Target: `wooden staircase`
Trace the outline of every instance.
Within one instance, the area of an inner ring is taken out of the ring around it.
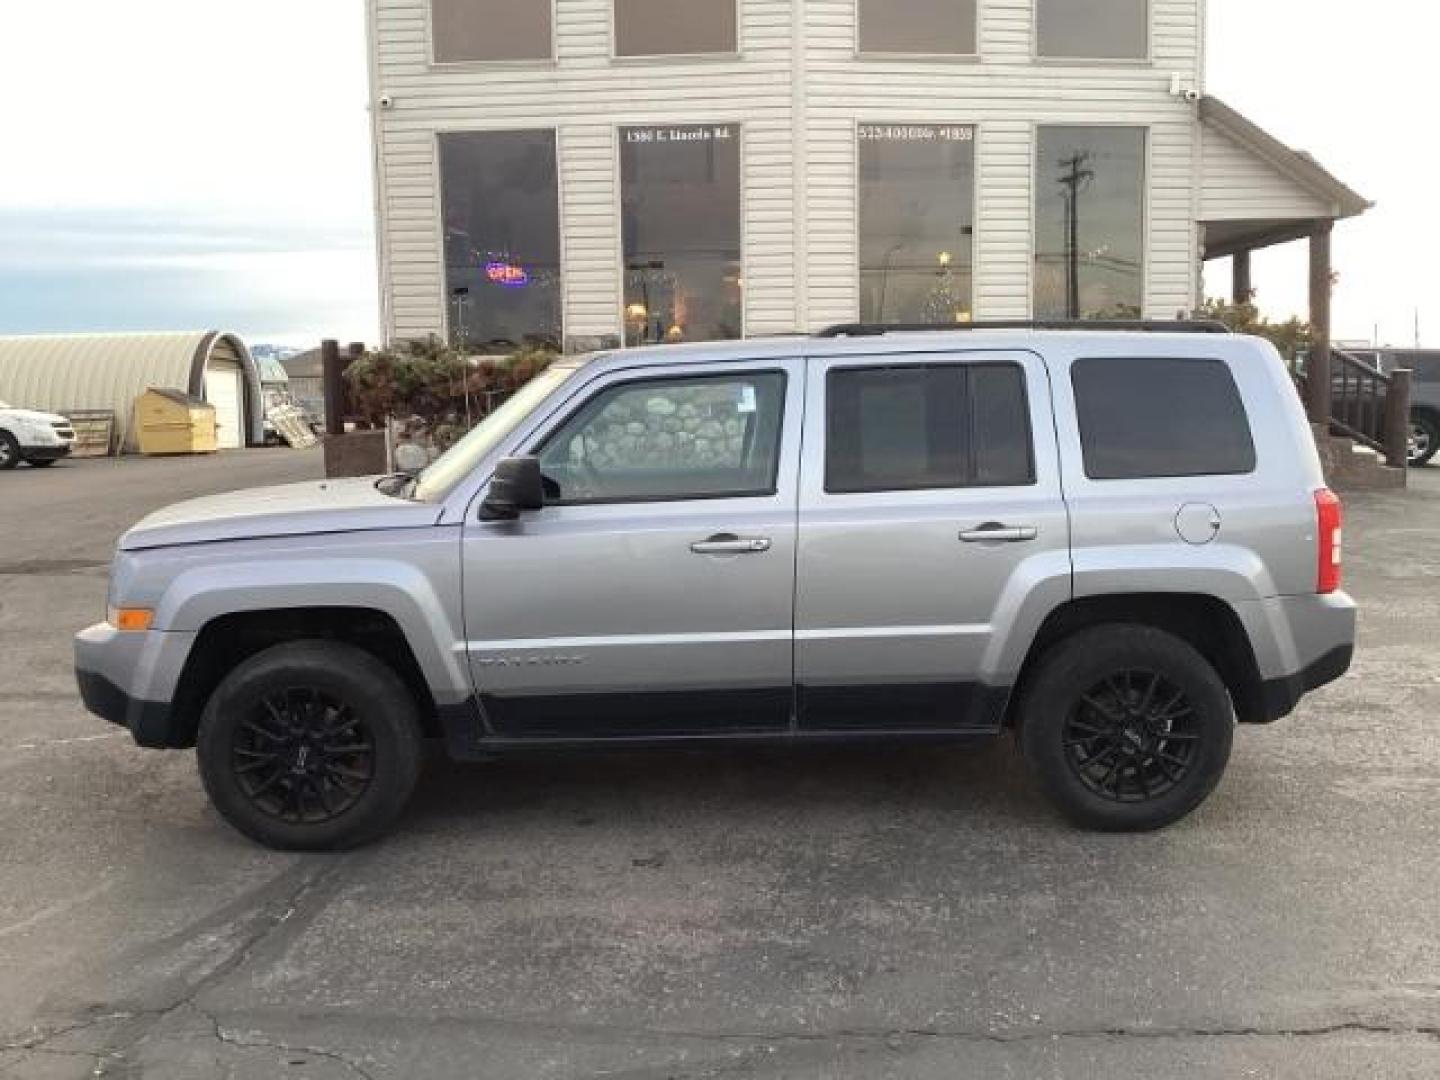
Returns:
[[[1344,351],[1330,349],[1329,362],[1320,368],[1328,371],[1330,393],[1317,412],[1315,397],[1305,375],[1296,378],[1303,400],[1310,404],[1312,418],[1328,418],[1328,423],[1311,423],[1328,484],[1338,491],[1401,489],[1406,488],[1410,398],[1410,371],[1383,373]]]

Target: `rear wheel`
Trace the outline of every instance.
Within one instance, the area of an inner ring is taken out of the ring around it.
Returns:
[[[1412,416],[1409,440],[1409,466],[1414,467],[1425,466],[1440,450],[1440,420],[1427,412]]]
[[[1224,684],[1206,659],[1187,643],[1156,628],[1134,625],[1109,625],[1082,631],[1058,645],[1043,658],[1021,702],[1021,745],[1048,798],[1071,820],[1085,827],[1107,831],[1141,831],[1164,827],[1189,814],[1214,790],[1228,761],[1233,737],[1233,710]]]
[[[21,460],[19,444],[12,434],[5,431],[0,431],[0,472],[16,468]]]
[[[202,779],[214,806],[233,827],[262,844],[284,850],[336,850],[357,846],[380,835],[404,809],[418,777],[421,755],[418,715],[413,697],[395,673],[369,653],[349,645],[314,640],[276,646],[248,659],[227,676],[212,696],[201,721],[196,751]]]

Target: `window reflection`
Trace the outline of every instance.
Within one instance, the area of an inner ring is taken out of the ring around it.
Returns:
[[[718,53],[733,53],[737,51],[736,0],[615,0],[614,8],[616,56],[675,55]]]
[[[867,322],[949,323],[971,319],[973,279],[974,127],[959,125],[862,124],[859,129],[859,200],[861,319]]]
[[[1143,247],[1145,130],[1131,127],[1052,126],[1039,128],[1035,186],[1036,192],[1034,314],[1036,318],[1138,318],[1143,305]]]
[[[633,344],[738,338],[741,334],[743,291],[740,233],[739,125],[667,125],[621,128],[621,160],[626,343]]]
[[[1148,54],[1148,0],[1036,0],[1038,54],[1043,57],[1113,59],[1145,59]]]
[[[859,0],[859,21],[858,40],[860,52],[970,55],[976,53],[976,0]]]
[[[561,282],[555,137],[553,130],[441,134],[440,143],[447,293],[452,341],[460,347],[505,349],[532,341],[559,347],[561,340]]]

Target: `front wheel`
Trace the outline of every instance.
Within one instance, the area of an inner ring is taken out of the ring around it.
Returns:
[[[1082,631],[1053,648],[1043,659],[1020,704],[1021,745],[1049,800],[1077,825],[1104,831],[1141,831],[1162,828],[1188,815],[1214,790],[1228,762],[1233,738],[1234,715],[1225,685],[1209,662],[1189,644],[1156,628],[1118,623]]]
[[[200,725],[196,752],[203,783],[216,809],[236,830],[269,847],[285,850],[341,850],[362,844],[380,835],[403,810],[417,781],[421,759],[420,729],[414,697],[395,673],[371,654],[349,645],[319,640],[277,645],[246,660],[224,679],[207,704]]]
[[[1420,467],[1431,461],[1440,450],[1440,420],[1429,414],[1422,413],[1412,417],[1409,438],[1409,466]]]

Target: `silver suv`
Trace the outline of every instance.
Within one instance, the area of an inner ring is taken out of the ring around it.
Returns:
[[[77,636],[77,674],[86,706],[152,748],[196,747],[204,784],[223,817],[256,841],[287,849],[341,848],[375,837],[398,816],[417,780],[424,739],[441,740],[455,759],[499,758],[523,749],[947,739],[1013,731],[1048,797],[1076,823],[1103,830],[1147,830],[1179,820],[1213,791],[1231,754],[1233,722],[1268,723],[1289,714],[1303,694],[1344,674],[1352,657],[1356,611],[1340,587],[1340,505],[1325,485],[1306,419],[1281,359],[1268,343],[1192,329],[903,331],[848,327],[821,336],[628,350],[557,361],[421,475],[308,483],[189,501],[149,516],[121,539],[111,572],[109,619]]]

